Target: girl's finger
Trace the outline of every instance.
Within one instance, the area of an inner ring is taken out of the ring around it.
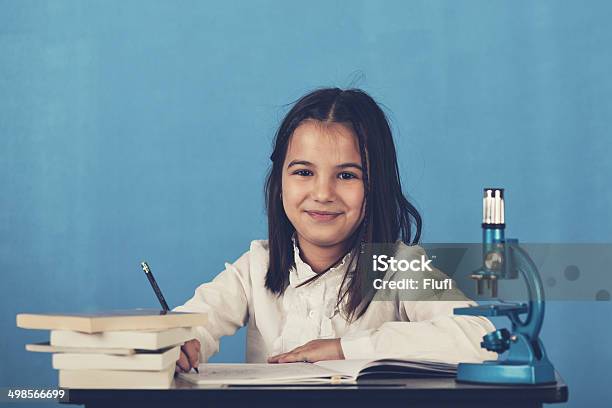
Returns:
[[[191,368],[190,364],[187,357],[185,353],[181,351],[180,357],[177,361],[177,366],[182,370],[187,373]]]
[[[281,362],[280,359],[291,354],[296,354],[300,353],[305,350],[305,346],[307,345],[303,345],[295,348],[288,352],[279,354],[268,358],[268,363],[274,363]],[[281,361],[284,362],[286,361]]]
[[[191,368],[192,367],[196,367],[198,366],[199,354],[196,350],[195,347],[191,347],[187,346],[182,349],[183,351],[186,355]]]
[[[278,363],[290,363],[295,361],[293,356],[289,354],[289,355],[283,357],[278,360]]]
[[[285,356],[288,353],[282,353],[268,358],[268,363],[277,363],[281,357]]]
[[[305,354],[301,353],[287,353],[284,357],[280,358],[278,362],[280,363],[301,362],[307,362],[308,360],[307,356]]]

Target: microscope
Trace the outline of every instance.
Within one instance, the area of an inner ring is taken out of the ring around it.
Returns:
[[[503,302],[487,305],[454,309],[455,315],[506,316],[512,324],[512,330],[504,328],[489,333],[482,338],[481,347],[500,354],[497,360],[480,363],[459,363],[456,381],[463,382],[500,384],[540,384],[556,382],[554,368],[547,356],[539,335],[544,319],[545,307],[543,286],[536,265],[524,249],[520,247],[517,239],[505,239],[504,198],[504,190],[499,188],[484,188],[482,227],[483,231],[482,266],[469,276],[476,281],[478,294],[482,295],[485,289],[489,291],[492,298],[498,298],[498,285],[501,280],[512,279],[523,278],[527,287],[528,303],[513,303]]]

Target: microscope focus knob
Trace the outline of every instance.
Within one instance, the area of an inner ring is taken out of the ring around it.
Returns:
[[[486,350],[495,352],[500,354],[506,351],[510,347],[511,335],[507,329],[504,328],[499,330],[489,333],[483,337],[483,342],[481,342],[481,347],[485,348]]]

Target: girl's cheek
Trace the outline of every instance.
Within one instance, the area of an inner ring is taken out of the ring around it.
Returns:
[[[301,183],[292,181],[288,181],[287,183],[283,185],[283,195],[294,200],[299,198],[307,194],[309,190],[307,183]]]
[[[346,204],[353,208],[357,208],[361,207],[361,204],[364,198],[364,191],[362,186],[350,186],[345,189],[342,195]]]
[[[299,207],[304,200],[305,194],[299,186],[296,186],[290,183],[286,184],[288,185],[283,186],[282,199],[286,212],[291,213],[298,211]]]

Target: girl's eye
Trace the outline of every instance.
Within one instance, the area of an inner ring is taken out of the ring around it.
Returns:
[[[294,172],[293,174],[303,176],[307,176],[312,175],[312,172],[310,170],[302,169]]]
[[[338,177],[345,180],[349,180],[352,179],[357,178],[357,176],[351,173],[347,172],[343,172],[339,174]]]

